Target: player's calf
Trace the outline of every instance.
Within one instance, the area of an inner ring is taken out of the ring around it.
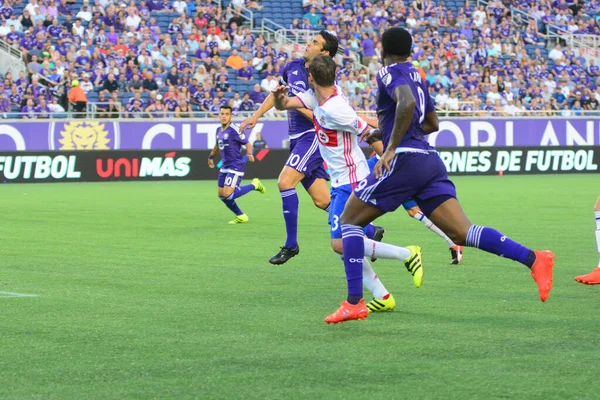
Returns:
[[[331,197],[329,189],[327,183],[324,179],[317,178],[309,185],[306,189],[316,207],[324,210],[329,212]],[[306,185],[306,181],[302,181],[303,185]]]

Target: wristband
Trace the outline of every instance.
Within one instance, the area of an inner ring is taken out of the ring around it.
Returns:
[[[208,157],[209,160],[213,160],[214,157],[211,153]]]

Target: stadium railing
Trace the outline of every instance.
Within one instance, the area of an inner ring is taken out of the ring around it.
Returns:
[[[498,111],[466,110],[438,110],[438,114],[441,118],[450,119],[456,118],[487,119],[509,119],[532,118],[568,118],[572,119],[581,118],[600,118],[600,111],[578,110],[580,111],[570,110],[551,111],[541,110],[525,110],[512,112]],[[28,116],[27,120],[36,119],[77,119],[124,120],[143,120],[147,121],[151,118],[148,112],[126,112],[123,108],[118,112],[103,111],[96,108],[94,112],[89,108],[87,112],[79,113],[71,111],[66,112],[50,113],[47,117],[43,118],[29,114],[17,112],[0,112],[0,119],[7,120],[21,120]],[[212,112],[194,111],[187,117],[176,118],[174,112],[160,113],[152,113],[152,118],[157,120],[166,119],[189,120],[193,119],[200,120],[218,120],[218,114]],[[253,112],[234,112],[233,116],[237,121],[252,116]],[[263,120],[286,120],[285,114],[272,114],[263,118]],[[376,111],[358,111],[359,116],[377,119]]]
[[[18,76],[19,72],[28,70],[25,64],[23,55],[19,48],[15,45],[11,45],[3,39],[0,39],[0,53],[2,56],[0,59],[0,73],[5,74],[10,71],[14,76]]]

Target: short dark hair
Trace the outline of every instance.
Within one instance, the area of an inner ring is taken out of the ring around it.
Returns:
[[[413,42],[411,34],[406,29],[398,27],[394,27],[386,30],[383,34],[381,39],[382,43],[383,51],[387,56],[393,55],[403,57],[408,57],[411,55]]]
[[[231,114],[233,112],[233,108],[231,106],[227,105],[222,105],[220,108],[220,110],[226,109],[230,111]]]
[[[323,46],[323,50],[327,51],[331,58],[335,57],[338,51],[339,45],[337,36],[329,31],[325,30],[321,30],[319,33],[320,37],[321,35],[325,41],[325,43]]]
[[[319,55],[313,59],[310,63],[309,67],[309,71],[317,85],[326,87],[334,85],[335,81],[337,67],[335,63],[332,58],[323,55]]]

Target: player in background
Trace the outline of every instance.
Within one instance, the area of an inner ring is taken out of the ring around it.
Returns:
[[[411,198],[415,200],[425,215],[457,244],[476,248],[520,262],[528,268],[537,285],[541,301],[546,301],[552,289],[554,254],[549,251],[532,251],[491,228],[473,225],[466,216],[457,200],[455,186],[448,178],[445,166],[435,150],[423,136],[438,130],[438,118],[426,86],[418,72],[408,60],[411,54],[412,38],[409,32],[402,28],[389,28],[382,35],[382,57],[384,66],[377,75],[378,92],[377,107],[379,126],[385,149],[384,153],[371,174],[361,181],[349,199],[341,217],[343,242],[343,255],[348,285],[348,296],[337,311],[328,318],[338,322],[362,318],[362,261],[364,254],[362,227],[388,212],[393,212],[403,203]]]
[[[216,130],[216,143],[209,156],[208,161],[208,165],[211,169],[215,167],[214,160],[215,155],[220,152],[222,163],[218,179],[218,195],[221,200],[236,216],[229,224],[237,224],[249,222],[248,216],[242,212],[235,200],[245,195],[251,191],[257,191],[264,194],[266,190],[258,178],[253,179],[251,184],[239,187],[244,175],[245,163],[241,151],[242,146],[245,146],[247,158],[249,162],[254,162],[254,157],[252,154],[252,146],[248,141],[243,132],[236,125],[232,124],[232,108],[229,106],[221,106],[219,116],[221,127]]]
[[[278,186],[282,200],[283,215],[286,228],[286,241],[278,253],[268,261],[273,264],[283,264],[300,252],[297,238],[299,202],[296,188],[300,182],[317,207],[329,212],[330,202],[330,196],[327,181],[329,177],[323,165],[323,160],[318,149],[318,143],[316,138],[312,112],[306,109],[290,110],[288,116],[290,144],[290,155],[278,178]],[[288,87],[290,96],[295,96],[308,90],[308,68],[312,59],[319,55],[325,55],[333,58],[338,50],[338,40],[336,36],[328,31],[322,30],[307,42],[304,58],[290,61],[282,70],[282,84]],[[241,132],[254,127],[260,118],[274,106],[273,94],[269,94],[258,110],[240,125]],[[380,241],[384,232],[383,228],[371,226],[366,227],[365,232],[368,237]]]
[[[426,227],[446,241],[449,247],[451,255],[451,265],[458,265],[462,260],[464,247],[457,245],[425,216],[413,199],[410,199],[401,205],[406,211],[410,217],[422,223]],[[371,141],[369,144],[376,154],[367,161],[371,172],[373,170],[380,157],[383,153],[383,144],[381,140],[376,139]]]
[[[368,124],[356,114],[343,96],[340,88],[335,86],[336,64],[329,56],[317,56],[311,62],[309,69],[309,82],[311,89],[294,97],[287,97],[288,87],[280,86],[273,91],[275,107],[280,110],[291,110],[305,108],[313,111],[316,134],[319,144],[320,152],[329,167],[331,179],[331,205],[330,209],[331,245],[335,252],[342,255],[342,234],[339,220],[347,200],[358,182],[365,178],[369,173],[367,161],[358,143],[358,138],[364,133],[371,130]],[[395,300],[379,280],[364,254],[369,253],[372,257],[394,259],[404,262],[405,266],[413,276],[414,285],[418,287],[422,284],[423,274],[421,248],[417,246],[399,247],[363,238],[363,242],[356,244],[362,246],[363,255],[361,259],[363,283],[374,294],[374,299],[367,305],[361,300],[361,311],[359,318],[366,318],[369,311],[383,311],[393,309],[395,305]],[[327,322],[342,322],[325,320]]]
[[[596,230],[595,234],[597,246],[599,257],[598,267],[594,269],[591,273],[584,275],[575,277],[575,279],[577,282],[589,285],[593,285],[600,284],[600,197],[599,197],[594,207],[594,212],[596,224]]]

